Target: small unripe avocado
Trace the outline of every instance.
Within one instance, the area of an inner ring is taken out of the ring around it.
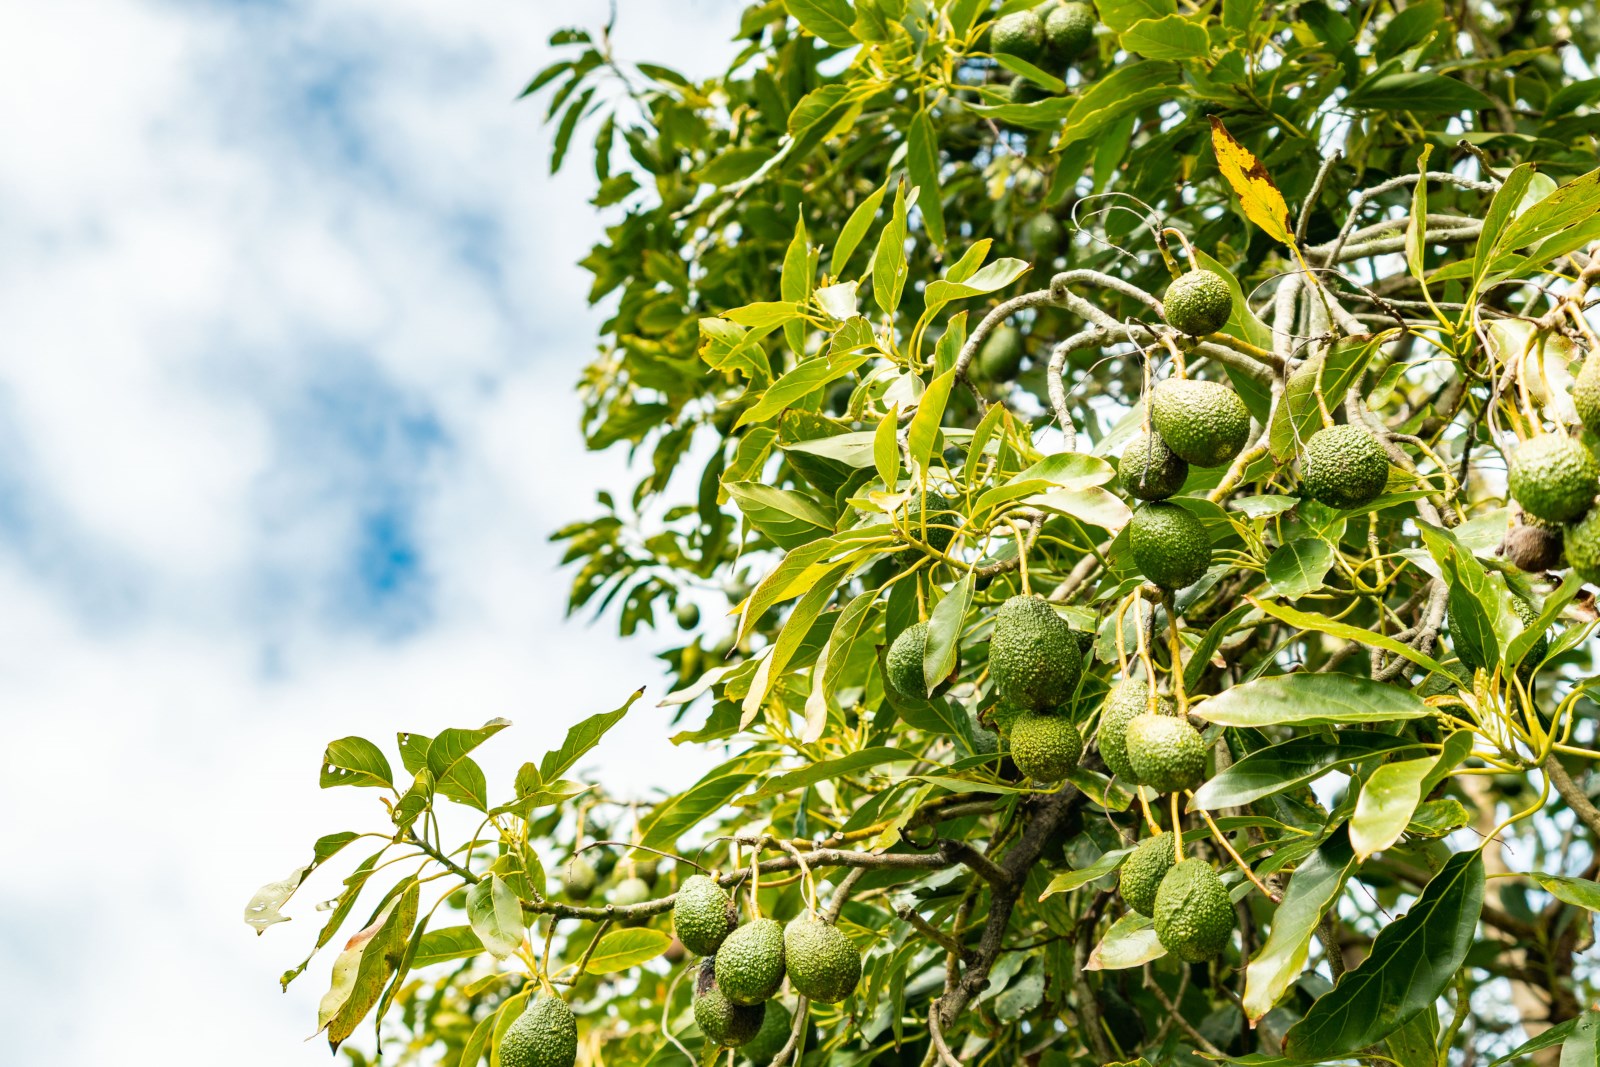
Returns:
[[[1001,699],[1026,708],[1039,709],[1059,706],[1068,700],[1076,687],[1082,668],[1082,653],[1070,626],[1042,597],[1019,594],[1008,599],[998,610],[991,640],[989,668]]]
[[[1592,432],[1600,434],[1600,358],[1596,358],[1591,355],[1585,359],[1571,390],[1571,394],[1576,411],[1583,425]]]
[[[577,1025],[571,1008],[558,997],[540,994],[535,996],[522,1013],[505,1031],[499,1049],[499,1059],[503,1067],[574,1067],[577,1054]]]
[[[1184,719],[1175,716],[1146,714],[1135,717],[1129,724],[1126,733],[1127,757],[1140,783],[1151,787],[1159,793],[1171,793],[1195,789],[1204,778],[1206,750],[1200,733]]]
[[[1167,322],[1183,333],[1198,337],[1212,333],[1225,326],[1232,314],[1233,301],[1232,292],[1223,276],[1209,270],[1194,268],[1173,281],[1167,289],[1162,303]]]
[[[638,857],[631,861],[632,872],[634,876],[644,881],[653,890],[660,874],[661,858],[652,854],[644,853],[634,853]]]
[[[651,889],[647,882],[637,877],[628,877],[616,884],[608,894],[608,903],[618,907],[635,905],[650,900]]]
[[[1029,218],[1022,228],[1021,239],[1024,247],[1040,258],[1054,259],[1059,249],[1063,236],[1063,231],[1059,222],[1050,214],[1041,212]]]
[[[1510,458],[1508,483],[1511,495],[1526,512],[1551,522],[1575,522],[1588,512],[1600,487],[1600,463],[1581,442],[1563,435],[1545,434],[1522,444]]]
[[[711,960],[702,961],[693,1002],[693,1011],[696,1022],[706,1040],[715,1046],[731,1048],[747,1045],[757,1037],[765,1020],[765,1004],[746,1005],[736,1004],[715,986]]]
[[[1563,530],[1559,527],[1518,523],[1508,530],[1502,545],[1503,555],[1517,568],[1527,573],[1540,573],[1553,570],[1560,566],[1563,556]]]
[[[1314,500],[1333,508],[1348,509],[1364,506],[1381,496],[1387,484],[1390,465],[1389,457],[1375,436],[1362,427],[1345,424],[1324,428],[1313,434],[1306,443],[1302,460],[1302,486],[1304,494]]]
[[[592,896],[599,882],[599,875],[594,866],[583,856],[574,856],[569,861],[564,870],[563,889],[566,896],[573,901],[583,901]]]
[[[929,492],[912,500],[907,509],[906,518],[906,529],[912,537],[923,540],[936,551],[943,552],[948,549],[962,520],[961,514],[953,510],[955,502],[937,493]],[[908,548],[901,553],[902,562],[908,565],[924,557],[922,551],[916,548]]]
[[[741,1048],[742,1058],[757,1067],[766,1067],[788,1042],[793,1023],[792,1014],[782,1001],[774,999],[764,1005],[765,1015],[759,1030],[753,1039]]]
[[[1228,463],[1242,450],[1250,434],[1250,413],[1234,390],[1220,383],[1194,379],[1167,379],[1158,384],[1150,394],[1151,423],[1171,451],[1190,464],[1203,468],[1222,466]]]
[[[1011,728],[1010,752],[1018,768],[1031,779],[1046,785],[1062,781],[1078,763],[1084,749],[1081,734],[1067,715],[1028,711],[1016,719]]]
[[[1025,352],[1023,335],[1015,326],[1001,325],[989,333],[979,350],[976,360],[978,377],[989,382],[1011,381],[1020,371]]]
[[[926,622],[919,622],[904,629],[891,644],[885,658],[887,680],[896,693],[908,698],[926,699],[928,695],[925,685],[925,679],[923,666],[928,628]]]
[[[676,936],[690,952],[700,956],[713,955],[736,925],[736,913],[730,896],[709,876],[697,874],[685,879],[678,889],[673,907],[673,925]]]
[[[1176,590],[1187,587],[1203,576],[1210,564],[1211,550],[1209,538],[1200,519],[1181,505],[1159,501],[1144,504],[1135,510],[1128,526],[1130,548],[1141,574],[1163,588]]]
[[[1103,760],[1116,778],[1126,784],[1139,784],[1127,755],[1126,734],[1128,724],[1136,717],[1150,712],[1149,688],[1146,682],[1138,679],[1129,679],[1118,683],[1107,695],[1102,711],[1097,736],[1097,744]],[[1175,714],[1175,706],[1170,698],[1164,695],[1158,695],[1157,707],[1162,715]]]
[[[1159,941],[1167,951],[1182,961],[1192,963],[1204,962],[1218,955],[1227,945],[1234,927],[1235,916],[1228,892],[1209,863],[1199,859],[1188,859],[1173,866],[1163,879],[1157,892],[1154,907],[1154,926]]]
[[[861,977],[861,957],[859,949],[836,927],[817,918],[802,915],[789,923],[783,933],[787,976],[792,989],[798,994],[816,1002],[837,1003],[853,993]]]
[[[1093,8],[1087,3],[1070,0],[1052,8],[1044,19],[1044,28],[1046,48],[1051,57],[1061,63],[1066,63],[1079,57],[1093,44],[1096,18]]]
[[[1132,439],[1125,449],[1119,462],[1119,479],[1124,490],[1131,496],[1140,500],[1160,500],[1171,496],[1181,489],[1188,475],[1188,464],[1169,449],[1158,433],[1141,433]]]
[[[700,613],[698,606],[694,603],[686,600],[679,603],[675,610],[675,618],[681,629],[688,630],[692,629],[699,623]]]
[[[741,925],[726,936],[716,955],[714,970],[717,985],[733,1002],[741,1004],[757,1004],[770,999],[781,986],[785,971],[785,953],[783,929],[774,919],[759,918]]]
[[[1592,509],[1584,519],[1568,527],[1564,536],[1566,556],[1576,575],[1585,582],[1600,585],[1600,509]]]
[[[1044,22],[1036,12],[1029,10],[1006,15],[995,22],[991,31],[991,49],[993,53],[1011,55],[1030,63],[1037,63],[1043,56],[1045,40]]]
[[[1173,839],[1170,834],[1162,833],[1141,841],[1124,860],[1119,873],[1119,893],[1132,910],[1147,917],[1153,917],[1158,890],[1164,878],[1176,862]]]

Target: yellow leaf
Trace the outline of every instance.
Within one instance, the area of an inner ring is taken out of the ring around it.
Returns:
[[[1291,247],[1295,245],[1286,202],[1263,165],[1246,147],[1233,137],[1218,118],[1211,116],[1212,140],[1220,171],[1239,196],[1246,216],[1276,240]]]

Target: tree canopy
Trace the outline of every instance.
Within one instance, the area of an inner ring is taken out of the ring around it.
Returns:
[[[762,1067],[1019,1062],[1038,1065],[1597,1062],[1592,911],[1600,907],[1600,818],[1589,783],[1600,710],[1591,698],[1600,560],[1600,346],[1589,311],[1600,276],[1599,28],[1590,11],[1543,0],[1519,3],[1186,1],[766,0],[742,11],[729,71],[702,81],[615,53],[608,26],[557,34],[562,56],[526,87],[554,135],[553,167],[591,160],[607,234],[583,261],[607,316],[581,383],[587,446],[629,449],[641,478],[556,534],[573,572],[570,608],[684,638],[662,656],[678,745],[715,746],[726,758],[682,792],[654,797],[573,775],[640,699],[595,680],[597,713],[510,782],[489,782],[470,754],[511,724],[329,743],[320,785],[371,787],[382,802],[371,829],[322,837],[303,866],[257,893],[245,920],[264,932],[315,867],[345,862],[350,872],[313,949],[363,919],[336,959],[318,1025],[355,1062],[572,1067],[505,1038],[570,1004],[580,1063],[669,1067],[743,1056]],[[789,925],[781,990],[737,998],[766,961],[770,919]],[[740,927],[721,929],[724,891]]]

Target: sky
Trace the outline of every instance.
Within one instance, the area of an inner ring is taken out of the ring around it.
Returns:
[[[0,865],[0,1015],[8,1064],[211,1063],[220,1047],[233,1067],[330,1063],[313,1021],[332,953],[281,995],[276,977],[304,955],[343,872],[319,871],[287,910],[296,919],[257,938],[241,920],[254,889],[304,863],[316,836],[382,820],[373,792],[316,788],[321,751],[329,739],[360,733],[391,749],[397,728],[431,733],[503,716],[516,724],[480,751],[492,786],[555,743],[574,720],[618,706],[639,684],[659,699],[665,679],[652,657],[674,634],[618,639],[613,623],[564,618],[566,584],[549,531],[591,511],[596,488],[630,485],[621,457],[582,452],[574,387],[598,325],[577,260],[600,231],[584,160],[551,179],[541,109],[513,97],[551,57],[544,40],[560,25],[600,26],[607,8],[595,0],[234,0],[57,0],[0,5],[0,565],[0,711],[9,759],[0,783],[9,853]],[[618,52],[705,75],[725,63],[738,0],[620,0]],[[668,745],[665,715],[648,696],[588,764],[603,777],[639,791],[691,781],[711,757]]]

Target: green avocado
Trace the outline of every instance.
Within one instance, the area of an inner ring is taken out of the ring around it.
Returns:
[[[1082,756],[1083,745],[1082,736],[1068,715],[1037,712],[1027,712],[1017,718],[1011,727],[1010,746],[1011,756],[1019,769],[1030,778],[1041,783],[1050,784],[1064,780]]]
[[[1574,406],[1584,427],[1595,433],[1600,433],[1600,359],[1589,355],[1584,361],[1571,390]]]
[[[1119,683],[1110,690],[1103,704],[1097,738],[1100,755],[1117,780],[1135,786],[1138,780],[1128,759],[1126,745],[1126,733],[1128,725],[1135,717],[1150,712],[1149,687],[1145,681],[1130,678]],[[1161,715],[1175,715],[1175,706],[1169,697],[1157,694],[1157,707]]]
[[[785,971],[785,949],[783,928],[774,919],[759,918],[739,926],[725,938],[716,955],[714,970],[716,984],[734,1003],[750,1005],[764,1002],[776,994],[782,983]]]
[[[962,523],[962,516],[954,510],[956,502],[938,493],[928,492],[914,499],[908,506],[906,516],[906,528],[912,537],[923,540],[936,551],[945,552],[953,541],[956,528]],[[901,553],[902,562],[908,566],[924,556],[920,548],[908,548]]]
[[[1178,492],[1187,478],[1189,465],[1169,448],[1157,433],[1140,433],[1134,437],[1126,447],[1119,462],[1119,479],[1124,490],[1134,498],[1147,501],[1164,499]]]
[[[993,53],[1010,55],[1034,65],[1043,57],[1045,41],[1044,22],[1036,12],[1029,10],[1006,15],[995,22],[991,31],[991,49]]]
[[[725,1048],[733,1048],[747,1045],[759,1035],[766,1012],[766,1003],[751,1005],[736,1004],[714,986],[696,994],[693,1000],[693,1012],[695,1020],[705,1038],[710,1044]]]
[[[1058,253],[1065,233],[1056,218],[1045,211],[1030,217],[1022,227],[1021,238],[1023,247],[1039,258],[1053,260]]]
[[[1153,918],[1158,890],[1164,878],[1176,862],[1173,840],[1171,834],[1163,833],[1142,840],[1123,861],[1119,874],[1119,892],[1128,906],[1137,913]]]
[[[1091,4],[1070,0],[1051,9],[1044,20],[1045,47],[1051,58],[1064,64],[1078,58],[1093,44],[1096,17]]]
[[[715,953],[736,924],[736,913],[730,896],[709,876],[697,874],[685,879],[677,889],[672,915],[675,934],[688,951],[699,956],[709,956]]]
[[[1222,383],[1190,379],[1167,379],[1157,385],[1150,394],[1150,412],[1152,425],[1171,451],[1191,465],[1206,468],[1226,465],[1242,450],[1250,434],[1250,413],[1237,393]]]
[[[1059,706],[1070,698],[1078,682],[1082,667],[1082,656],[1077,639],[1069,625],[1042,597],[1019,594],[1010,598],[998,609],[990,645],[989,669],[1001,699],[1025,708],[1040,709]]]
[[[1167,322],[1183,333],[1198,337],[1215,332],[1227,324],[1232,314],[1233,300],[1231,288],[1222,276],[1210,270],[1192,269],[1173,281],[1167,289],[1162,303]]]
[[[998,733],[1003,737],[1008,737],[1015,722],[1027,709],[1003,700],[996,703],[991,713],[990,718]]]
[[[1162,588],[1175,590],[1187,587],[1203,576],[1210,564],[1211,552],[1209,537],[1199,518],[1180,505],[1158,501],[1144,504],[1136,509],[1128,526],[1129,544],[1136,564],[1143,575]]]
[[[1209,863],[1199,859],[1188,859],[1173,866],[1161,881],[1154,903],[1154,926],[1159,941],[1167,951],[1182,961],[1192,963],[1204,962],[1218,955],[1228,945],[1235,923],[1235,916],[1228,892]]]
[[[924,681],[923,661],[928,630],[927,622],[918,622],[904,629],[891,644],[885,658],[887,680],[896,693],[908,698],[925,699],[929,696]]]
[[[1558,434],[1546,434],[1521,444],[1510,459],[1508,484],[1511,495],[1526,512],[1550,522],[1576,522],[1588,512],[1600,487],[1600,461],[1578,440]]]
[[[609,904],[620,907],[631,906],[650,900],[651,890],[647,881],[637,877],[629,877],[624,879],[611,889],[607,898]]]
[[[679,603],[674,612],[677,623],[683,630],[691,630],[698,625],[700,614],[699,608],[695,603],[686,600]]]
[[[574,1067],[577,1054],[577,1028],[574,1014],[566,1002],[555,996],[538,994],[503,1034],[499,1050],[499,1059],[503,1067]]]
[[[563,890],[568,898],[575,901],[587,900],[594,892],[598,885],[599,875],[594,866],[583,856],[573,856],[564,869]]]
[[[752,1040],[741,1048],[742,1058],[756,1067],[766,1067],[788,1042],[793,1023],[792,1013],[780,1000],[766,1001],[764,1017],[760,1029]]]
[[[1173,793],[1196,788],[1204,778],[1206,748],[1199,732],[1184,719],[1174,716],[1145,713],[1132,719],[1126,731],[1126,743],[1128,760],[1141,784],[1149,786],[1159,793]]]
[[[1306,443],[1302,459],[1302,487],[1305,496],[1333,508],[1350,509],[1364,506],[1381,496],[1387,484],[1390,466],[1389,456],[1375,436],[1362,427],[1345,424],[1324,428],[1313,434]]]
[[[813,917],[803,915],[789,922],[784,933],[786,970],[790,985],[795,992],[815,1002],[838,1003],[853,993],[861,977],[861,953],[852,941],[833,925]]]
[[[976,358],[976,376],[985,381],[995,382],[1010,381],[1020,372],[1025,353],[1024,339],[1020,330],[1010,325],[997,326],[985,339]]]
[[[1581,580],[1593,584],[1600,584],[1600,509],[1593,509],[1585,518],[1566,529],[1564,539],[1566,556],[1575,573]]]

